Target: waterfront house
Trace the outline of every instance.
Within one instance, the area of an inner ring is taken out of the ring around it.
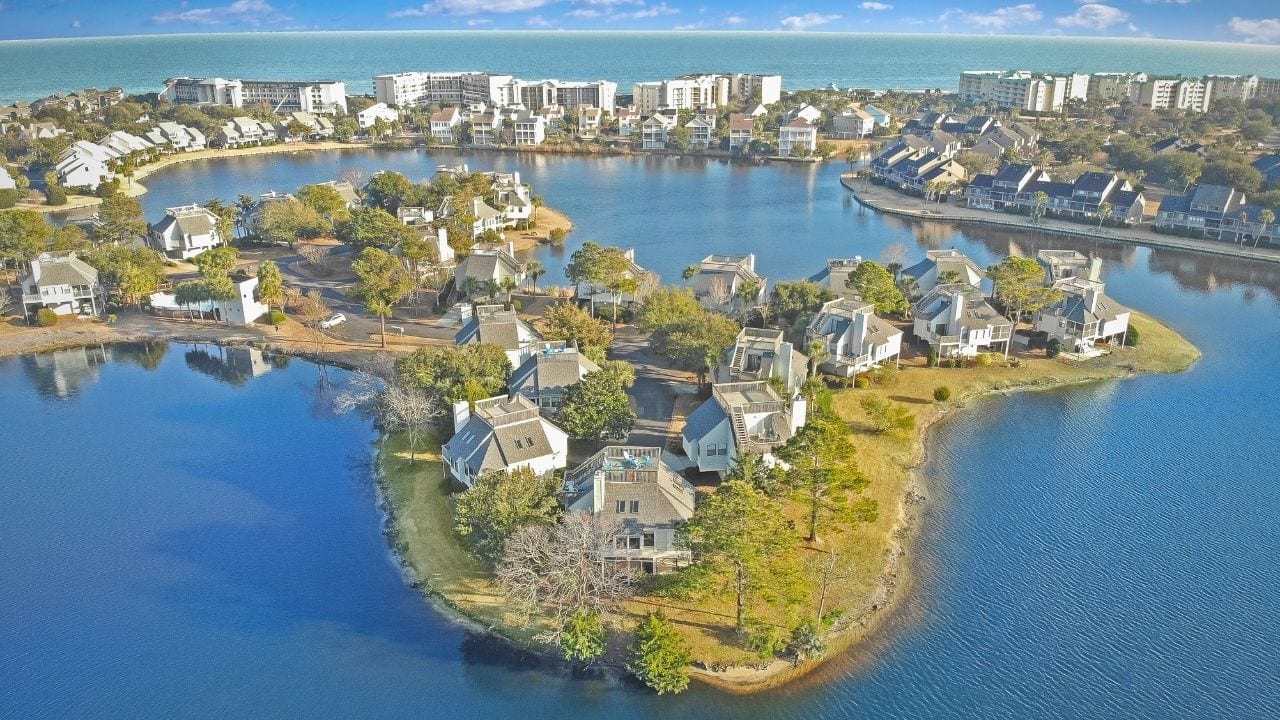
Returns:
[[[791,108],[784,113],[782,117],[783,125],[797,119],[803,120],[811,125],[815,125],[822,119],[822,112],[810,104],[801,104]]]
[[[272,126],[249,117],[237,116],[225,122],[215,137],[214,144],[219,147],[232,148],[259,145],[265,142],[271,142],[279,139],[278,131]]]
[[[566,433],[541,415],[537,406],[522,395],[508,396],[504,395],[474,402],[474,411],[466,400],[453,404],[453,424],[455,435],[440,448],[444,466],[451,477],[469,489],[480,476],[487,473],[529,468],[536,474],[544,476],[567,466],[568,438]]]
[[[1227,186],[1195,185],[1187,195],[1166,195],[1159,206],[1155,224],[1159,230],[1232,242],[1275,243],[1280,237],[1275,221],[1262,223],[1263,207],[1249,204],[1245,192]]]
[[[343,180],[331,180],[317,183],[317,185],[330,188],[336,192],[341,198],[345,204],[348,210],[354,209],[362,205],[362,200],[351,182]]]
[[[148,304],[153,312],[161,312],[174,316],[184,316],[194,313],[198,313],[211,319],[239,325],[251,325],[268,312],[268,306],[259,299],[257,291],[258,278],[243,271],[235,271],[230,275],[235,291],[232,297],[225,299],[212,299],[185,305],[179,305],[173,292],[157,292],[149,296]]]
[[[538,146],[544,142],[547,129],[547,121],[545,116],[525,110],[520,112],[514,119],[515,144],[523,146]]]
[[[59,253],[47,252],[39,254],[30,264],[30,274],[21,280],[23,310],[30,323],[40,309],[49,309],[58,315],[76,315],[80,317],[97,317],[105,306],[105,295],[96,269],[81,260],[72,252]]]
[[[660,279],[657,274],[640,266],[635,260],[635,248],[628,248],[622,251],[629,264],[621,275],[628,280],[633,279],[637,281],[636,289],[616,297],[608,287],[585,281],[578,284],[576,288],[576,298],[580,301],[585,301],[593,305],[610,305],[616,303],[623,305],[631,305],[644,299],[659,285]]]
[[[482,173],[491,180],[491,186],[495,208],[502,216],[502,227],[513,228],[532,219],[534,209],[532,192],[529,186],[521,182],[519,172],[494,172]]]
[[[335,129],[332,119],[303,111],[293,111],[284,115],[280,122],[276,124],[276,135],[283,139],[290,139],[293,134],[289,130],[290,125],[297,123],[308,128],[302,135],[311,139],[327,139],[333,136]]]
[[[1054,287],[1063,292],[1063,299],[1042,309],[1036,314],[1035,329],[1046,334],[1049,339],[1057,339],[1067,351],[1086,352],[1099,343],[1123,342],[1128,329],[1131,311],[1105,294],[1105,284],[1092,274],[1085,277],[1070,277],[1055,283]]]
[[[260,225],[263,213],[267,207],[275,203],[296,201],[296,197],[290,193],[274,191],[269,191],[258,196],[250,207],[242,213],[241,223],[247,235],[256,235],[260,230]]]
[[[771,451],[789,440],[806,423],[807,405],[802,396],[798,395],[787,402],[768,381],[714,383],[711,396],[689,415],[682,433],[682,443],[685,454],[701,472],[716,472],[724,477],[737,463],[739,458],[748,454],[763,455],[767,462],[772,462]]]
[[[920,193],[931,183],[952,187],[961,183],[967,178],[967,170],[953,159],[958,145],[940,134],[934,141],[915,135],[904,135],[888,145],[872,160],[871,169],[873,176],[878,182],[900,189]],[[935,145],[946,152],[940,153],[935,150]]]
[[[508,380],[509,394],[524,396],[545,412],[553,413],[560,408],[567,388],[578,383],[589,373],[599,371],[600,367],[575,348],[567,347],[565,342],[539,342],[531,345],[528,351],[528,357],[517,367]]]
[[[156,147],[167,151],[178,152],[193,152],[205,149],[207,144],[206,136],[198,129],[173,122],[162,122],[143,136]]]
[[[668,140],[668,133],[675,125],[677,121],[676,117],[662,113],[656,113],[643,120],[640,125],[642,144],[642,150],[661,150],[666,148]]]
[[[979,174],[975,176],[966,191],[966,202],[969,207],[1000,210],[1010,206],[1019,207],[1028,194],[1026,190],[1032,183],[1048,182],[1051,177],[1033,164],[1011,163],[1003,166],[994,174]]]
[[[739,152],[741,148],[748,147],[753,139],[754,127],[754,120],[748,115],[740,113],[734,113],[729,116],[728,127],[729,151],[734,152]]]
[[[378,102],[354,114],[358,125],[363,131],[372,128],[380,119],[386,124],[392,124],[399,121],[400,115],[398,110],[389,106],[385,103]]]
[[[113,152],[119,157],[123,158],[127,157],[140,158],[147,157],[155,152],[155,146],[145,139],[124,131],[117,130],[110,133],[98,143],[99,146]]]
[[[704,307],[710,310],[731,314],[749,311],[765,303],[767,280],[755,272],[755,255],[736,256],[712,254],[701,261],[696,272],[689,281],[695,296]]]
[[[584,105],[578,107],[578,123],[577,132],[579,136],[585,139],[591,139],[598,136],[603,113],[601,109],[588,105]]]
[[[808,120],[798,117],[780,126],[778,132],[778,155],[782,157],[807,156],[816,151],[817,143],[817,127]]]
[[[996,173],[976,175],[966,191],[966,202],[970,207],[1000,210],[1012,210],[1029,215],[1037,206],[1036,194],[1043,193],[1046,199],[1040,210],[1045,215],[1083,221],[1097,221],[1103,204],[1109,205],[1112,211],[1109,220],[1127,225],[1139,224],[1145,219],[1147,205],[1145,195],[1116,174],[1092,171],[1083,173],[1073,183],[1054,181],[1048,173],[1031,164],[1007,164]]]
[[[479,147],[488,147],[497,144],[499,137],[499,131],[502,125],[501,115],[493,112],[472,114],[470,118],[471,132],[471,145]]]
[[[844,297],[825,303],[810,323],[805,334],[806,347],[818,342],[823,350],[819,371],[848,378],[899,357],[903,332],[888,322],[875,315],[873,305],[854,298]]]
[[[939,357],[973,356],[997,346],[1006,350],[1012,336],[1013,324],[988,304],[982,292],[964,283],[937,285],[912,306],[913,332],[916,337],[926,342]]]
[[[727,349],[718,365],[712,369],[713,382],[739,382],[776,379],[788,395],[797,392],[808,376],[808,357],[794,348],[793,344],[784,339],[782,331],[768,328],[742,328],[733,346]]]
[[[890,113],[874,105],[868,104],[863,106],[862,110],[871,116],[875,125],[882,127],[889,127],[891,123],[892,117]]]
[[[862,138],[871,134],[875,126],[875,119],[862,108],[850,107],[831,119],[831,138]]]
[[[616,118],[618,122],[618,133],[619,137],[628,138],[640,130],[642,121],[641,113],[633,107],[626,107],[617,109]]]
[[[433,140],[438,143],[447,144],[454,144],[456,140],[456,134],[461,123],[461,114],[457,107],[446,107],[432,114],[430,118],[430,132]]]
[[[88,141],[76,141],[62,153],[54,169],[59,178],[59,184],[65,188],[86,188],[95,191],[102,182],[109,182],[115,178],[113,165],[119,154]]]
[[[1036,258],[1037,262],[1045,271],[1045,285],[1052,285],[1061,280],[1088,275],[1091,271],[1093,260],[1074,250],[1066,250],[1047,249],[1038,251]]]
[[[846,285],[849,276],[861,262],[863,258],[855,256],[854,258],[848,258],[828,259],[824,268],[808,279],[839,296],[848,296],[853,292]]]
[[[716,125],[715,115],[699,114],[683,126],[690,130],[689,146],[704,148],[710,146],[714,139],[714,133]]]
[[[687,566],[691,561],[691,551],[679,547],[676,542],[676,529],[682,523],[692,518],[695,507],[695,488],[663,460],[663,449],[658,447],[608,446],[565,474],[565,506],[569,512],[587,512],[620,524],[621,531],[611,544],[601,550],[601,558],[608,562],[627,562],[648,573],[663,573]]]
[[[473,295],[488,295],[491,288],[496,290],[505,284],[514,283],[518,286],[526,280],[525,266],[516,259],[512,243],[508,241],[503,243],[478,243],[473,246],[470,253],[458,263],[455,273],[455,284],[460,292]]]
[[[939,284],[961,283],[967,285],[978,286],[986,275],[985,271],[963,253],[954,249],[927,250],[924,260],[902,270],[900,276],[914,278],[918,294],[927,293]]]
[[[513,368],[518,368],[529,358],[543,338],[533,327],[518,317],[516,311],[506,309],[501,305],[476,305],[470,311],[470,317],[466,318],[462,327],[455,335],[455,343],[460,346],[470,344],[485,343],[499,346],[504,350]]]
[[[209,210],[201,206],[193,204],[166,209],[164,218],[148,227],[148,239],[151,246],[158,251],[173,259],[189,260],[224,242],[218,231],[218,217]]]

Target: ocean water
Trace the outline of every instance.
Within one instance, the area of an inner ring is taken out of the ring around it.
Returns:
[[[333,79],[346,81],[349,93],[372,93],[372,75],[410,70],[486,70],[529,78],[606,79],[618,82],[620,91],[629,92],[631,83],[702,71],[780,73],[786,89],[824,87],[832,83],[842,87],[955,90],[959,72],[966,69],[1021,68],[1057,71],[1136,71],[1191,74],[1222,73],[1280,76],[1280,49],[1274,46],[1125,39],[826,33],[727,32],[705,33],[639,32],[420,32],[253,33],[10,41],[0,42],[0,102],[38,98],[51,92],[118,85],[133,93],[157,92],[169,76],[186,75],[254,79]]]
[[[937,426],[923,473],[928,496],[916,558],[920,581],[874,643],[832,661],[805,682],[746,699],[696,687],[684,695],[660,698],[624,682],[568,676],[470,636],[436,614],[404,583],[387,549],[367,467],[372,433],[364,421],[325,412],[326,387],[316,366],[300,361],[253,378],[247,360],[174,344],[162,356],[121,349],[0,361],[0,455],[14,471],[0,474],[0,718],[137,717],[634,718],[1140,720],[1280,717],[1280,493],[1274,480],[1280,454],[1273,432],[1280,371],[1280,266],[1103,243],[1097,245],[1111,296],[1172,324],[1205,352],[1190,372],[984,400]],[[1095,250],[1092,242],[892,220],[857,211],[835,181],[834,170],[799,170],[789,164],[746,169],[699,161],[466,154],[473,167],[513,162],[580,224],[570,240],[634,243],[640,260],[668,275],[713,249],[755,250],[763,273],[777,279],[807,275],[832,256],[919,257],[927,248],[958,247],[981,263],[1051,247]],[[179,198],[220,196],[323,179],[350,163],[430,170],[439,157],[409,152],[279,156],[170,169],[149,178],[149,208]]]

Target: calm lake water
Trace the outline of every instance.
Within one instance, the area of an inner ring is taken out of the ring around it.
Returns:
[[[410,70],[481,70],[527,78],[609,79],[629,94],[633,82],[664,79],[695,71],[781,73],[785,88],[844,87],[955,90],[962,69],[1027,68],[1050,71],[1141,71],[1164,74],[1235,73],[1280,77],[1280,50],[1273,46],[1113,38],[1001,37],[976,35],[740,32],[690,33],[653,32],[390,32],[252,33],[14,41],[0,42],[0,103],[92,87],[122,86],[130,93],[157,92],[169,76],[185,75],[256,79],[333,79],[346,81],[349,93],[373,93],[373,75]]]
[[[917,587],[876,646],[835,661],[804,683],[760,696],[740,699],[700,688],[660,699],[632,686],[545,671],[472,638],[442,619],[406,587],[387,549],[367,467],[373,435],[364,421],[327,414],[315,366],[299,361],[252,378],[252,362],[177,345],[143,358],[125,348],[0,362],[0,453],[16,471],[0,476],[0,623],[0,718],[192,717],[707,718],[1280,718],[1280,492],[1276,484],[1275,406],[1280,397],[1280,266],[1102,243],[1109,294],[1170,323],[1205,351],[1190,372],[987,400],[940,425],[924,473],[928,487]],[[639,260],[669,277],[710,251],[754,250],[763,274],[782,279],[811,274],[830,256],[919,257],[927,248],[958,247],[982,263],[1048,246],[1092,250],[1093,243],[901,222],[858,212],[835,181],[840,169],[783,165],[749,168],[692,160],[404,153],[282,155],[175,168],[148,178],[150,216],[168,204],[295,186],[332,177],[344,166],[393,167],[424,178],[438,162],[467,161],[474,169],[515,168],[579,224],[566,252],[585,239],[638,247]]]

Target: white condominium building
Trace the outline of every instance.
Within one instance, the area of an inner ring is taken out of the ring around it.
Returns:
[[[405,72],[374,76],[375,98],[380,102],[401,107],[437,104],[463,105],[478,103],[502,107],[518,103],[518,99],[511,95],[512,75],[494,75],[483,72],[466,71],[462,72]]]
[[[959,93],[961,99],[970,102],[992,102],[1001,107],[1015,108],[1033,112],[1047,112],[1060,110],[1064,101],[1070,97],[1085,98],[1088,90],[1088,75],[1074,75],[1054,76],[1037,74],[1024,70],[1008,72],[1001,70],[984,71],[963,71],[960,76]]]
[[[224,105],[237,108],[265,102],[276,112],[305,112],[323,114],[345,113],[347,109],[345,83],[341,81],[281,81],[229,80],[217,77],[207,78],[177,77],[166,81],[165,96],[173,103],[200,105]]]
[[[1208,109],[1211,92],[1212,82],[1198,79],[1174,78],[1160,78],[1148,80],[1133,87],[1130,98],[1133,103],[1154,109],[1177,109],[1205,113]]]

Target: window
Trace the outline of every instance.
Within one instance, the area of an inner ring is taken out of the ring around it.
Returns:
[[[639,512],[640,505],[639,501],[633,500],[630,503],[630,514],[638,514]]]
[[[620,514],[626,512],[626,501],[622,500],[616,501],[616,513]]]
[[[651,548],[655,547],[655,534],[650,532],[642,534],[642,541],[643,547],[647,548]]]
[[[636,536],[629,536],[627,539],[628,549],[635,550],[639,550],[641,545],[641,538]]]
[[[515,441],[515,445],[517,449],[521,449],[524,447],[523,442],[521,439],[517,438]]]

